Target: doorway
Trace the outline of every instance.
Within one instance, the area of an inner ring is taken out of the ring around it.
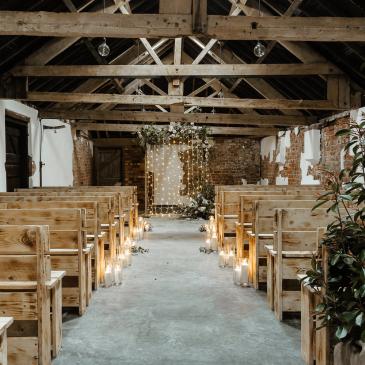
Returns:
[[[5,120],[6,142],[6,160],[5,164],[6,174],[7,191],[12,192],[17,188],[29,188],[28,155],[28,124],[25,122],[6,115]]]
[[[95,147],[95,163],[96,181],[96,185],[101,186],[105,186],[122,185],[123,181],[123,154],[121,148],[109,147]]]

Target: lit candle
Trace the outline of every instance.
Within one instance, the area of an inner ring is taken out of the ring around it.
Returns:
[[[234,254],[232,250],[231,249],[228,255],[228,265],[229,267],[233,267],[234,265],[235,258]]]
[[[126,266],[131,266],[132,260],[132,256],[129,250],[126,250],[124,255],[126,264]]]
[[[118,258],[119,261],[122,268],[124,268],[128,266],[127,264],[127,260],[125,254],[123,254],[123,253],[119,255]]]
[[[117,265],[114,265],[114,281],[116,285],[118,285],[122,284],[122,268],[119,264],[115,264]]]
[[[129,249],[131,246],[131,241],[129,237],[128,237],[125,242],[125,248]]]
[[[241,285],[247,287],[249,285],[248,280],[248,262],[247,258],[245,258],[242,263],[241,266]]]
[[[211,240],[211,249],[215,251],[217,251],[218,247],[218,243],[217,236],[216,234],[213,234]]]
[[[207,250],[210,250],[211,248],[211,240],[210,239],[206,239],[205,243],[207,244],[205,246]]]
[[[225,258],[226,256],[224,251],[222,249],[219,253],[219,267],[225,267],[226,265],[226,258]]]
[[[241,266],[236,266],[233,271],[233,281],[235,285],[241,285]]]
[[[111,264],[106,267],[104,279],[104,284],[107,288],[113,285],[113,276]]]

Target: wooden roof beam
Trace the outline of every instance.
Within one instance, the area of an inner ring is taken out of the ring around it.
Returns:
[[[279,129],[273,128],[258,128],[236,127],[209,127],[209,135],[245,135],[261,137],[266,136],[273,135],[277,135]],[[79,122],[74,124],[74,127],[78,130],[108,131],[128,132],[131,133],[137,132],[141,127],[140,125],[115,124],[107,123],[103,124],[93,123],[83,123]],[[162,125],[161,128],[165,128]]]
[[[202,78],[206,77],[221,78],[249,77],[256,76],[302,76],[323,74],[326,75],[333,75],[340,74],[337,68],[332,67],[328,64],[324,63],[304,64],[215,64],[183,65],[179,64],[169,65],[74,65],[26,66],[19,66],[12,70],[12,75],[20,77],[93,77],[105,77],[110,78],[114,77],[129,78],[179,77],[198,77]]]
[[[28,92],[27,97],[22,100],[35,102],[38,101],[46,102],[97,103],[129,104],[146,105],[164,105],[183,104],[188,107],[193,106],[223,108],[245,108],[268,109],[308,109],[331,110],[343,110],[344,108],[334,105],[330,100],[300,100],[278,99],[249,99],[227,98],[215,98],[193,97],[182,96],[138,95],[97,94],[68,93],[56,92]]]
[[[127,38],[158,38],[162,37],[171,38],[196,35],[205,36],[222,40],[266,40],[289,41],[327,41],[346,42],[363,41],[365,37],[365,25],[364,18],[354,17],[265,17],[235,17],[215,15],[207,16],[206,32],[193,32],[193,19],[191,15],[139,14],[132,15],[89,13],[71,13],[0,11],[0,35],[13,35],[67,37],[104,37]]]
[[[270,125],[287,126],[309,125],[315,122],[315,118],[292,115],[254,115],[213,113],[173,113],[120,111],[115,110],[109,111],[85,110],[75,110],[71,111],[66,109],[51,109],[47,110],[39,110],[39,118],[50,119],[84,120],[93,121],[99,120],[118,121],[128,121],[138,123],[152,122],[165,123],[178,122],[189,123],[193,122],[199,124],[240,125],[249,125],[266,126]]]

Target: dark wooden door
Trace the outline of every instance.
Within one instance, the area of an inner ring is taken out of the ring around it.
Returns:
[[[123,180],[123,172],[122,168],[123,164],[122,155],[122,148],[113,148],[109,147],[105,148],[97,147],[95,150],[95,161],[96,181],[96,185],[103,186],[121,185]]]
[[[29,187],[28,158],[28,127],[27,123],[16,120],[10,117],[6,116],[5,122],[6,134],[6,161],[5,165],[6,171],[7,191],[12,192],[16,188],[25,188]]]

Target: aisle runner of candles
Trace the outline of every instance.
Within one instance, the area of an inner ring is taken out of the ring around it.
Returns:
[[[236,262],[235,253],[231,250],[228,252],[221,250],[218,256],[218,261],[219,267],[224,268],[226,267],[233,268],[233,280],[234,284],[245,287],[249,287],[249,272],[248,259],[246,258],[240,261]],[[204,226],[206,232],[205,247],[200,250],[206,253],[210,253],[214,251],[217,251],[218,247],[216,227],[214,216],[210,216],[209,223]]]
[[[123,277],[123,269],[128,268],[132,263],[132,256],[133,254],[149,252],[145,249],[139,246],[137,247],[137,242],[133,240],[133,241],[128,237],[124,243],[123,247],[120,247],[117,256],[113,261],[109,260],[106,260],[106,265],[104,277],[104,287],[108,288],[114,285],[121,285]],[[138,221],[138,225],[134,235],[137,241],[144,240],[144,233],[152,230],[151,224],[140,217]]]

